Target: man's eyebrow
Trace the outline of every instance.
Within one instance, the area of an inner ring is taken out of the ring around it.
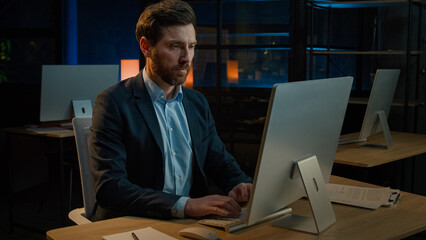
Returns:
[[[183,44],[187,42],[185,41],[184,41],[176,39],[170,39],[169,42],[169,44],[173,44],[177,43],[178,44]],[[195,42],[191,42],[188,44],[193,45],[197,45],[198,43],[198,41],[193,41]]]

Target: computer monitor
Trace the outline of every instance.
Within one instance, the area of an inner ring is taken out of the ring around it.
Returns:
[[[340,139],[341,144],[349,143],[366,141],[369,136],[383,131],[388,148],[392,146],[392,141],[390,131],[388,126],[387,119],[392,103],[400,72],[400,69],[378,69],[375,76],[369,99],[363,121],[360,133],[356,139]]]
[[[334,78],[277,84],[273,87],[272,91],[257,164],[253,184],[253,191],[247,208],[248,226],[257,223],[271,214],[287,206],[306,195],[305,187],[300,176],[295,170],[295,166],[298,161],[316,156],[319,165],[320,179],[313,179],[321,189],[318,189],[327,196],[329,207],[331,207],[325,187],[329,180],[345,114],[353,81],[352,77]],[[294,221],[294,225],[299,224]]]
[[[119,79],[119,69],[118,65],[43,65],[42,68],[41,94],[40,115],[40,122],[46,122],[67,121],[72,119],[74,114],[72,101],[76,99],[75,104],[81,104],[87,107],[87,111],[83,111],[89,115],[93,106],[95,99],[99,92],[117,83]]]

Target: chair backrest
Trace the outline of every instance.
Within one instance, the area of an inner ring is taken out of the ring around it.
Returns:
[[[83,197],[84,206],[86,218],[90,219],[93,213],[94,208],[95,204],[95,194],[94,183],[92,175],[90,169],[89,154],[88,149],[88,138],[90,134],[90,127],[92,123],[92,118],[74,118],[72,121],[74,132],[77,150],[78,159],[80,172]]]

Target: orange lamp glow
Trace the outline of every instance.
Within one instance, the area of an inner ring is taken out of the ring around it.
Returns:
[[[230,83],[238,83],[239,74],[238,71],[238,61],[234,60],[228,60],[227,63],[227,82]]]
[[[186,81],[183,85],[183,86],[187,88],[191,88],[192,90],[193,86],[193,67],[191,62],[191,66],[189,72],[187,76]]]
[[[127,78],[132,77],[138,74],[140,70],[139,64],[139,60],[137,59],[122,59],[121,62],[121,80],[123,80]]]

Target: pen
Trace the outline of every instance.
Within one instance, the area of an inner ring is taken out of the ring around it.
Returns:
[[[133,231],[131,234],[134,240],[139,240],[139,239]]]
[[[395,199],[395,203],[397,203],[399,201],[400,195],[401,194],[398,194]]]

